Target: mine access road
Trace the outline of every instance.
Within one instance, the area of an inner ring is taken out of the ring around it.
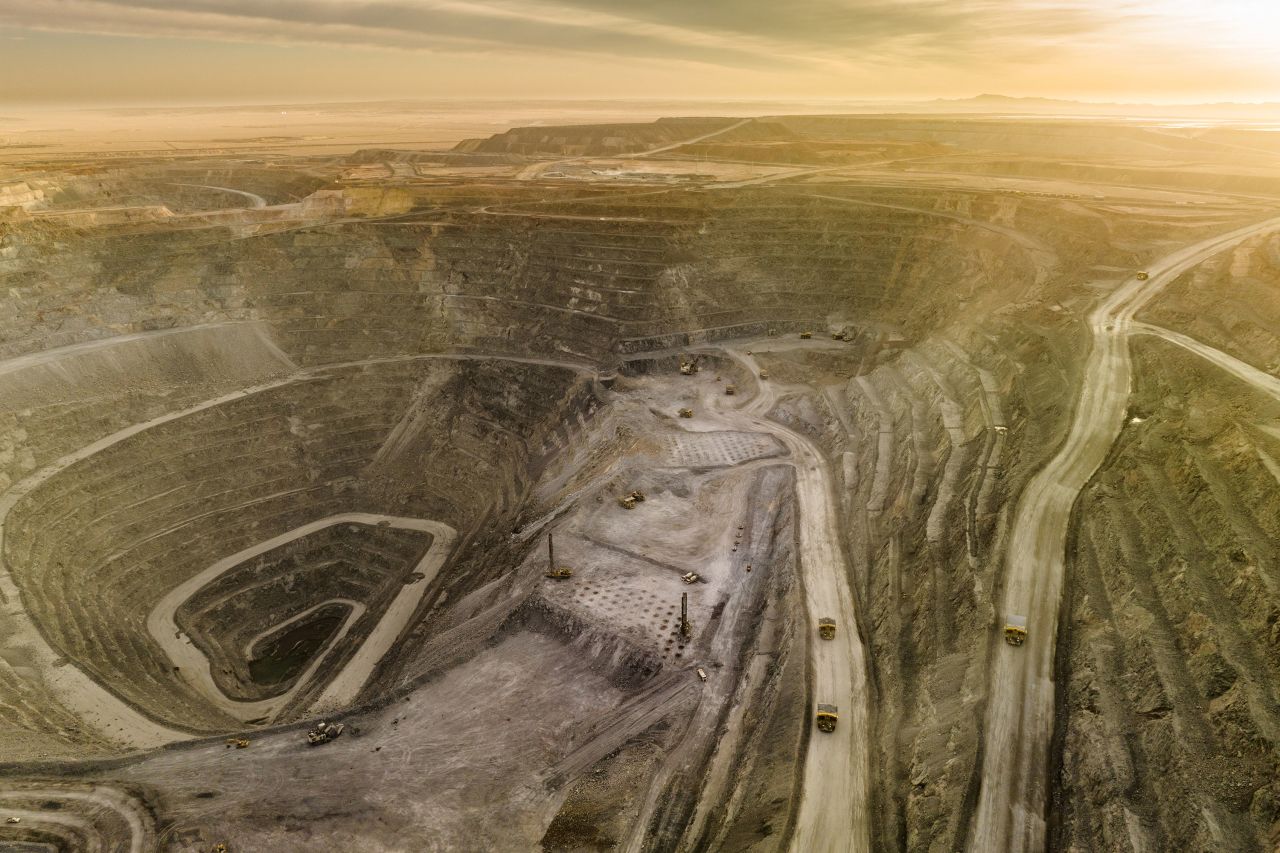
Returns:
[[[832,733],[812,731],[805,760],[800,802],[791,847],[795,853],[857,853],[870,850],[870,703],[866,654],[857,618],[826,459],[808,438],[764,416],[777,399],[773,384],[760,380],[760,368],[753,358],[738,350],[724,350],[753,374],[758,391],[749,404],[739,409],[726,407],[721,397],[707,406],[734,429],[772,434],[788,448],[795,471],[798,503],[800,559],[808,623],[813,702],[838,705],[840,722]],[[835,640],[817,640],[816,628],[819,617],[835,618],[838,628]]]
[[[994,650],[984,734],[979,798],[970,837],[970,849],[976,853],[1039,851],[1045,849],[1045,819],[1049,778],[1049,744],[1053,728],[1054,704],[1053,666],[1070,514],[1081,491],[1099,468],[1122,429],[1131,385],[1128,337],[1135,330],[1132,316],[1168,283],[1208,258],[1255,235],[1280,228],[1280,217],[1227,232],[1182,249],[1150,265],[1148,280],[1128,279],[1087,317],[1093,345],[1084,367],[1082,385],[1066,440],[1048,464],[1029,482],[1019,499],[1006,558],[1003,597],[998,615],[1000,626],[1009,615],[1026,615],[1029,635],[1021,648],[999,643]]]

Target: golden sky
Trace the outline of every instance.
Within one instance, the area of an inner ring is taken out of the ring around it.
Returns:
[[[1280,0],[478,0],[0,0],[0,104],[226,103],[440,97],[850,99],[961,97],[986,92],[1102,100],[1158,101],[1280,100]]]

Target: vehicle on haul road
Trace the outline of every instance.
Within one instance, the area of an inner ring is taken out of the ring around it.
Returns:
[[[816,712],[815,719],[817,728],[823,732],[833,732],[836,727],[838,719],[838,709],[835,705],[819,703],[816,707]]]
[[[310,746],[315,746],[333,741],[341,735],[345,729],[345,724],[340,723],[334,724],[325,722],[321,722],[307,733],[307,741]]]
[[[831,640],[835,638],[836,632],[836,623],[834,619],[830,618],[820,618],[818,622],[818,632],[820,637],[825,640]]]
[[[1004,628],[1004,637],[1006,642],[1014,646],[1020,646],[1024,644],[1027,636],[1027,617],[1020,615],[1010,615],[1007,619]]]

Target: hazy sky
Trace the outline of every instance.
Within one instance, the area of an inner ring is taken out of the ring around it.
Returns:
[[[1280,100],[1280,0],[479,0],[0,0],[0,103],[122,103],[223,102],[420,97],[818,98],[849,99],[964,96],[985,92],[1108,100]]]

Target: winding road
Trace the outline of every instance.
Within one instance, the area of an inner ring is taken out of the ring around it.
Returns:
[[[1280,379],[1230,355],[1181,333],[1148,324],[1135,322],[1131,327],[1131,334],[1141,334],[1159,337],[1198,355],[1240,380],[1280,401]]]
[[[1148,280],[1129,279],[1087,317],[1093,345],[1084,367],[1081,391],[1066,440],[1051,461],[1029,482],[1019,499],[1007,553],[1000,621],[1016,613],[1028,617],[1029,636],[1022,648],[997,642],[991,665],[991,682],[984,729],[980,794],[971,830],[970,849],[978,853],[1044,850],[1049,774],[1049,746],[1054,720],[1053,665],[1071,511],[1082,489],[1098,470],[1122,428],[1131,385],[1128,337],[1134,330],[1133,315],[1173,279],[1205,260],[1255,235],[1280,228],[1280,217],[1227,232],[1182,249],[1151,265]]]
[[[799,509],[800,561],[811,640],[809,644],[814,702],[838,705],[841,719],[833,733],[812,732],[805,761],[801,797],[791,847],[795,853],[852,853],[870,850],[870,719],[867,658],[858,623],[833,491],[825,458],[806,437],[764,416],[776,401],[776,386],[759,378],[759,365],[743,351],[726,348],[725,352],[751,372],[759,390],[750,403],[740,409],[718,409],[723,420],[734,428],[773,435],[789,449],[795,470]],[[839,627],[834,641],[816,640],[816,624],[821,617],[834,617]]]

